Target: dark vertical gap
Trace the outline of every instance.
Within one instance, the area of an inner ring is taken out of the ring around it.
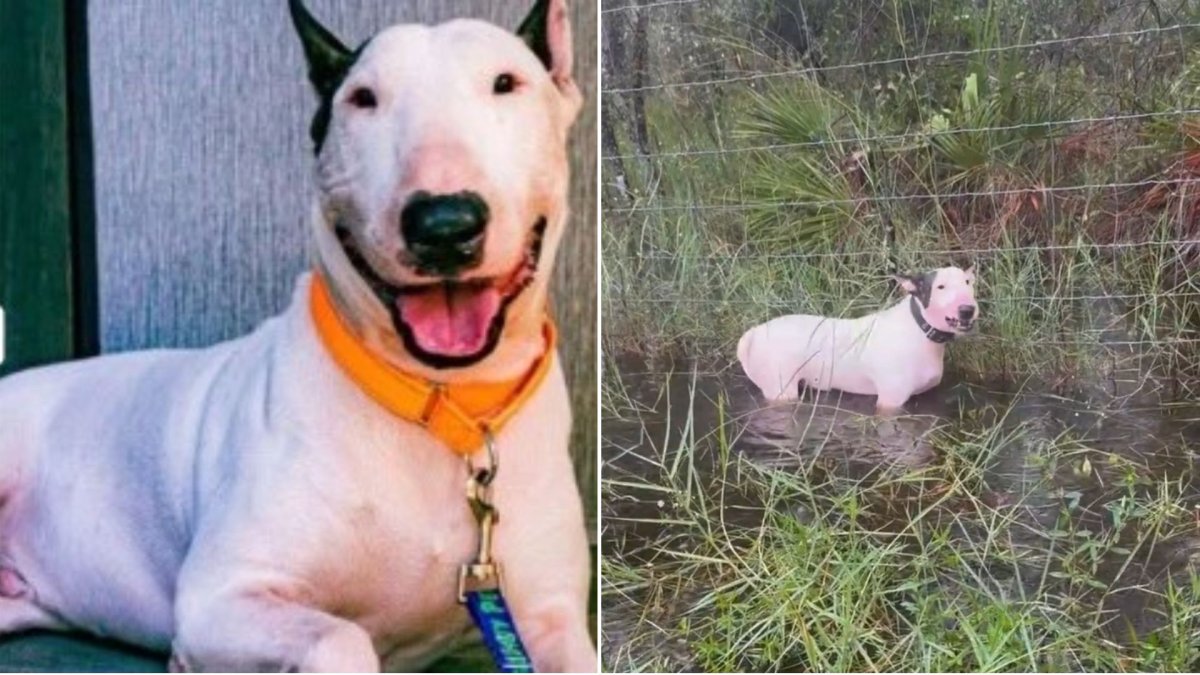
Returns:
[[[99,325],[98,267],[97,261],[95,183],[90,87],[88,31],[88,0],[62,0],[65,4],[65,18],[68,120],[71,230],[72,248],[72,294],[74,298],[74,348],[76,357],[94,356],[100,352]]]
[[[71,284],[70,201],[64,5],[62,0],[0,0],[0,25],[5,33],[0,43],[0,301],[5,307],[7,359],[0,367],[0,375],[74,356],[74,307]]]

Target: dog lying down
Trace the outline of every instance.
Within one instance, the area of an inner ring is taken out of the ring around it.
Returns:
[[[489,503],[499,514],[491,547],[517,631],[538,671],[594,671],[598,663],[588,628],[591,555],[569,448],[570,406],[546,306],[554,256],[567,223],[568,132],[583,103],[573,78],[571,37],[564,0],[540,0],[516,34],[476,20],[391,27],[352,51],[293,0],[290,5],[321,103],[310,130],[316,149],[318,195],[312,218],[316,270],[301,279],[288,309],[246,337],[203,350],[135,352],[30,371],[0,381],[0,634],[34,628],[80,629],[173,654],[173,670],[351,672],[422,669],[467,633],[471,619],[459,599],[461,566],[479,560]],[[469,461],[496,481],[468,496]],[[471,584],[498,580],[483,564],[468,569]]]
[[[823,391],[834,389],[849,393],[877,396],[876,410],[883,414],[897,412],[911,396],[929,390],[941,382],[945,344],[958,335],[971,332],[978,314],[974,293],[975,274],[972,268],[945,267],[925,274],[895,277],[908,297],[881,311],[855,319],[840,319],[808,315],[782,316],[748,330],[739,340],[737,354],[744,371],[768,400],[796,400],[804,386]]]

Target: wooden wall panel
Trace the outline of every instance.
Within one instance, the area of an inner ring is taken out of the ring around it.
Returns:
[[[294,279],[307,265],[306,215],[313,194],[307,128],[315,103],[304,77],[306,70],[282,0],[109,0],[93,2],[89,20],[96,169],[97,243],[99,261],[101,344],[105,351],[164,346],[202,346],[243,334],[287,304]],[[563,335],[563,355],[574,397],[577,465],[589,512],[594,518],[596,430],[596,132],[596,0],[574,0],[577,75],[589,102],[575,134],[574,220],[560,256],[554,293]],[[468,14],[515,27],[532,3],[508,0],[310,0],[311,9],[353,45],[390,23],[420,19],[430,23]]]

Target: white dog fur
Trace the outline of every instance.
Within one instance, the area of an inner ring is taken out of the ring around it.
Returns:
[[[877,396],[876,410],[884,414],[899,410],[910,397],[935,387],[942,379],[945,344],[932,341],[913,318],[909,296],[885,309],[853,320],[806,315],[782,316],[750,329],[739,340],[737,354],[744,371],[768,400],[794,400],[802,387],[823,391],[834,389],[848,393]],[[896,278],[904,290],[921,298],[920,310],[929,326],[950,336],[969,332],[977,313],[974,292],[974,268],[945,267],[925,275]],[[959,307],[972,307],[972,319],[964,323],[959,320]]]
[[[407,671],[428,665],[469,629],[469,615],[456,601],[458,567],[474,556],[478,530],[465,501],[465,462],[428,434],[375,405],[333,362],[315,333],[305,274],[287,311],[244,338],[199,351],[154,351],[106,357],[29,371],[0,382],[0,633],[33,628],[81,629],[174,654],[176,665],[192,670],[373,671],[382,665]],[[460,19],[436,27],[398,26],[377,34],[361,52],[332,97],[331,122],[318,159],[321,193],[314,219],[317,262],[344,319],[361,333],[372,351],[413,373],[441,381],[503,381],[526,371],[543,349],[541,321],[553,256],[567,219],[567,134],[582,102],[571,76],[571,41],[564,0],[544,0],[550,68],[520,38],[487,23]],[[588,629],[589,547],[568,444],[571,413],[562,371],[556,362],[544,385],[496,438],[501,464],[493,498],[502,517],[494,549],[504,568],[504,588],[518,629],[539,671],[594,671],[598,663]],[[420,280],[398,262],[397,210],[414,191],[455,192],[468,188],[486,197],[492,214],[480,277],[502,274],[521,261],[531,225],[541,215],[547,223],[542,261],[531,284],[510,307],[503,333],[492,354],[469,367],[443,370],[407,354],[385,307],[351,266],[333,231],[333,220],[354,211],[349,228],[374,270],[396,284]],[[374,90],[378,105],[369,112],[352,108],[345,94],[364,85]],[[516,75],[520,87],[507,97],[493,95],[492,80],[502,71]]]

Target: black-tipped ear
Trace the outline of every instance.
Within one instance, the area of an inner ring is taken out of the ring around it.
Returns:
[[[572,77],[573,63],[572,35],[566,0],[537,0],[533,8],[521,24],[516,33],[538,57],[560,89],[575,89]]]
[[[309,78],[313,86],[322,97],[330,97],[336,90],[353,64],[353,53],[335,36],[315,19],[303,4],[302,0],[288,0],[292,19],[303,46],[309,67]]]
[[[924,307],[928,307],[930,302],[934,283],[936,279],[938,272],[935,270],[916,277],[917,285],[917,291],[916,296],[920,302]]]
[[[537,0],[536,4],[520,25],[516,33],[530,48],[538,57],[549,71],[553,68],[553,60],[549,43],[549,28],[550,0]]]
[[[916,297],[923,307],[928,307],[931,297],[932,288],[937,272],[933,271],[924,274],[916,273],[901,275],[893,275],[893,278],[901,288],[911,295]]]

